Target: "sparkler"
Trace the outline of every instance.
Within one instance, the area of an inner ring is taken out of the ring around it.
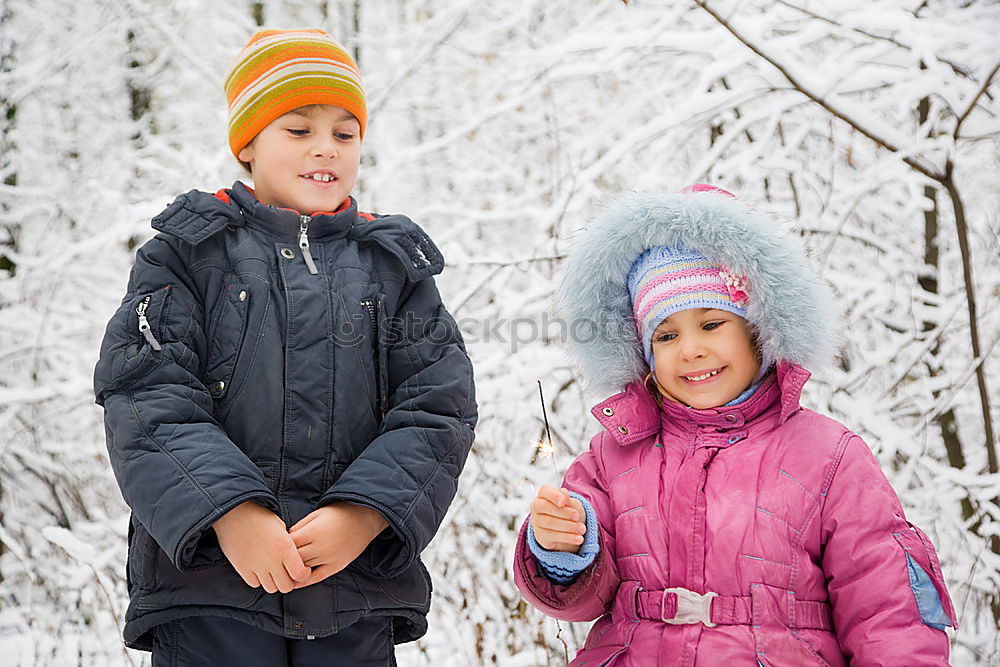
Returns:
[[[554,459],[554,445],[552,441],[551,432],[547,416],[541,380],[537,381],[546,439],[536,441],[534,444],[537,450],[537,456],[547,457],[551,460],[553,468],[558,478],[560,476],[558,468]]]
[[[554,445],[552,441],[551,432],[547,416],[541,380],[539,378],[537,381],[546,439],[535,442],[536,452],[536,457],[540,456],[549,458],[558,479],[562,479],[554,459]],[[566,662],[569,663],[568,646],[566,642],[562,637],[562,628],[558,619],[556,619],[557,632],[556,637],[562,644]]]

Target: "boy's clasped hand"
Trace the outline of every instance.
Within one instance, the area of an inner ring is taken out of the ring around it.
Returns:
[[[262,587],[268,593],[285,593],[317,583],[340,571],[357,558],[377,535],[388,525],[383,516],[370,508],[345,502],[331,503],[312,512],[287,530],[281,518],[265,507],[253,501],[246,501],[227,513],[213,524],[222,551],[246,583],[253,588]]]

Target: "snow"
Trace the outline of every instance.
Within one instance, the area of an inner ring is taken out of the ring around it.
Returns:
[[[560,328],[551,323],[552,290],[574,234],[613,198],[634,191],[675,190],[695,180],[721,183],[800,231],[843,306],[839,365],[816,371],[803,402],[846,423],[872,446],[909,514],[935,541],[962,623],[952,637],[954,665],[1000,664],[1000,639],[988,600],[1000,590],[1000,560],[984,539],[1000,530],[1000,476],[988,472],[961,261],[949,194],[936,185],[936,210],[923,189],[934,183],[901,160],[909,156],[935,174],[951,160],[968,219],[979,328],[994,425],[1000,423],[1000,178],[997,82],[982,96],[954,139],[956,119],[968,108],[996,64],[1000,9],[995,3],[837,0],[711,0],[710,6],[856,126],[835,118],[688,0],[575,0],[312,2],[269,0],[261,4],[268,27],[320,26],[358,50],[372,110],[357,195],[363,210],[406,213],[430,232],[449,262],[438,286],[460,320],[475,367],[482,418],[455,504],[424,557],[436,583],[429,634],[398,651],[400,665],[556,665],[583,644],[588,624],[555,623],[521,601],[510,573],[513,542],[536,486],[556,480],[597,429],[575,374],[559,347]],[[127,515],[105,453],[103,419],[89,388],[104,326],[122,297],[135,247],[153,234],[148,220],[177,195],[192,188],[214,191],[243,176],[227,150],[222,72],[255,28],[250,3],[239,0],[151,2],[147,0],[0,0],[0,267],[13,262],[14,272],[0,271],[0,659],[0,665],[141,665],[149,656],[121,647]],[[552,458],[534,456],[542,425],[536,384],[542,378],[555,448]],[[949,464],[940,419],[951,411],[965,460],[962,469]],[[937,212],[937,266],[927,266],[924,214]],[[962,499],[974,503],[975,519],[962,518]],[[864,132],[885,138],[895,151],[874,145]],[[937,279],[936,293],[921,286],[930,275]],[[929,98],[923,123],[916,107]]]

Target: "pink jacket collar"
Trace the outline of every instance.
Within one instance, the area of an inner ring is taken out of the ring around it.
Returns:
[[[663,412],[678,421],[704,425],[717,425],[724,428],[739,427],[758,416],[779,399],[780,405],[779,423],[783,423],[798,408],[802,389],[811,374],[805,368],[791,362],[781,361],[777,364],[775,375],[769,377],[751,397],[738,405],[701,410],[688,407],[668,400],[660,407],[641,381],[631,382],[625,390],[606,399],[592,408],[591,412],[621,446],[627,446],[659,433]]]

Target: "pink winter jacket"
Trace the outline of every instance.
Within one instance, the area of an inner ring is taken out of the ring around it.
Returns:
[[[539,572],[522,527],[514,558],[515,583],[528,601],[547,614],[568,621],[597,620],[572,666],[639,665],[889,666],[948,665],[949,644],[946,632],[923,624],[907,569],[910,558],[929,575],[952,627],[957,624],[934,549],[924,534],[906,521],[899,501],[867,445],[840,423],[799,406],[799,397],[809,372],[783,361],[752,397],[736,406],[700,411],[665,400],[662,410],[639,382],[594,407],[593,413],[605,428],[568,470],[563,486],[589,499],[600,525],[600,552],[595,562],[569,586],[553,584]],[[667,624],[698,610],[698,596],[686,603],[671,587],[710,595],[709,623]]]

